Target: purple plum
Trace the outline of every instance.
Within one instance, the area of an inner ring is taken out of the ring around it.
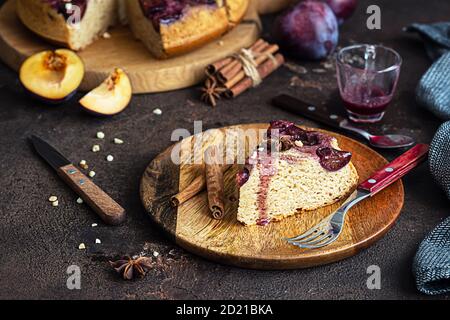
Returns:
[[[338,21],[339,26],[340,25],[352,15],[355,10],[357,6],[357,0],[321,0],[327,3],[334,13]]]
[[[295,58],[317,60],[324,58],[334,51],[338,41],[338,24],[335,15],[329,6],[325,2],[311,1],[302,1],[282,14],[275,23],[274,32],[274,37],[282,48]]]

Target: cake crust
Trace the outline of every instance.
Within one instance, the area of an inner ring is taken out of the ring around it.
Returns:
[[[69,43],[68,29],[64,17],[56,12],[50,5],[51,4],[42,1],[30,0],[17,0],[17,14],[24,25],[30,30],[39,36],[50,42],[67,46]]]
[[[225,5],[227,9],[230,24],[230,28],[237,24],[241,22],[241,21],[244,17],[248,9],[249,5],[249,1],[247,0],[225,0]]]

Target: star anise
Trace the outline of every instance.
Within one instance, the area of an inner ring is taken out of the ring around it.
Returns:
[[[126,280],[130,280],[137,276],[141,278],[145,276],[146,273],[150,270],[152,266],[152,262],[151,258],[145,257],[140,257],[133,259],[129,257],[125,257],[116,261],[109,261],[110,265]]]
[[[217,103],[216,99],[217,100],[221,98],[221,94],[225,92],[226,88],[219,86],[216,79],[215,80],[213,76],[208,76],[204,86],[201,90],[203,92],[201,96],[201,99],[207,103],[211,104],[214,108],[215,107]]]

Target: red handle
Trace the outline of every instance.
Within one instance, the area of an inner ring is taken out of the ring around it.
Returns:
[[[429,147],[427,144],[418,144],[400,156],[379,170],[366,180],[360,184],[358,188],[368,191],[373,195],[382,190],[405,175],[414,168],[426,159],[428,153]]]

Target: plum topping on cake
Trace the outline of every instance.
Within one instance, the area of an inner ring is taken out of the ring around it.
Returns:
[[[189,6],[204,5],[216,5],[216,0],[140,0],[141,7],[145,16],[152,22],[155,29],[159,31],[159,24],[169,24],[178,20],[184,15],[185,11]]]
[[[245,166],[243,169],[239,171],[236,177],[238,186],[240,187],[246,183],[248,181],[249,177],[250,174],[248,169]]]
[[[320,163],[322,167],[329,171],[336,171],[340,169],[349,163],[351,159],[351,153],[346,151],[342,151],[329,147],[323,147],[316,150],[316,152],[320,159]]]
[[[255,202],[258,213],[257,225],[265,225],[269,223],[271,219],[271,214],[269,214],[268,197],[271,181],[278,173],[279,160],[284,161],[291,165],[295,166],[309,159],[308,161],[317,161],[326,172],[336,172],[348,165],[351,159],[351,153],[349,152],[336,149],[338,147],[335,138],[317,131],[308,131],[296,126],[293,122],[278,120],[270,123],[267,133],[267,138],[250,156],[246,161],[244,168],[237,174],[236,179],[237,183],[240,188],[248,182],[252,174],[252,170],[257,170],[258,182]]]
[[[79,18],[83,18],[85,12],[87,7],[87,1],[89,0],[46,0],[50,5],[51,7],[55,9],[58,13],[63,15],[65,19],[68,19],[74,13],[70,7],[74,5],[80,8],[81,17]]]
[[[288,121],[280,120],[276,121],[272,121],[268,130],[267,136],[270,138],[273,132],[277,134],[281,138],[288,139],[292,141],[300,141],[304,144],[302,145],[313,146],[317,145],[329,139],[327,136],[315,131],[307,131],[302,129],[298,127],[293,123]]]
[[[300,152],[312,155],[318,157],[319,161],[323,168],[329,171],[336,171],[347,165],[351,159],[351,154],[352,153],[335,149],[331,146],[332,137],[316,131],[308,131],[300,128],[291,122],[282,120],[271,121],[267,134],[268,138],[272,138],[272,135],[276,135],[280,142],[280,151],[286,151],[294,148]],[[296,143],[297,141],[301,143]]]

